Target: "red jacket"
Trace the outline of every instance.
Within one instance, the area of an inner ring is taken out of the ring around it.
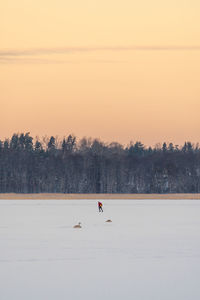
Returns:
[[[102,203],[100,202],[98,202],[98,206],[101,207],[102,207]]]

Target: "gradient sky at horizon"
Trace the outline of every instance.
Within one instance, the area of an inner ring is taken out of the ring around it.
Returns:
[[[15,132],[30,132],[32,136],[55,135],[63,136],[72,133],[79,137],[88,136],[100,138],[106,141],[117,141],[126,145],[130,140],[140,140],[148,146],[164,141],[182,145],[185,141],[200,142],[200,17],[200,0],[145,0],[141,1],[127,0],[75,1],[57,0],[8,0],[0,4],[0,82],[1,124],[0,140],[10,136]]]

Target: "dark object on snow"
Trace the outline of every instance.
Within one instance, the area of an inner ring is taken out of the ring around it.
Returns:
[[[81,222],[78,223],[78,224],[73,227],[74,228],[83,228],[81,226]]]

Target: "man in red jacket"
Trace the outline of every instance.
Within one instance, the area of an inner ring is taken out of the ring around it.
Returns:
[[[103,212],[103,208],[101,207],[104,205],[100,202],[98,202],[98,204],[99,212]]]

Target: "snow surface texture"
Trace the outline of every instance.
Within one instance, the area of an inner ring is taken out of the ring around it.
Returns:
[[[98,213],[97,201],[93,200],[27,200],[0,200],[0,300],[60,300],[64,299],[73,300],[160,300],[200,300],[200,201],[192,200],[103,200],[104,207],[104,213]],[[80,220],[82,224],[82,230],[73,228]],[[111,219],[113,223],[106,223],[106,219]]]

